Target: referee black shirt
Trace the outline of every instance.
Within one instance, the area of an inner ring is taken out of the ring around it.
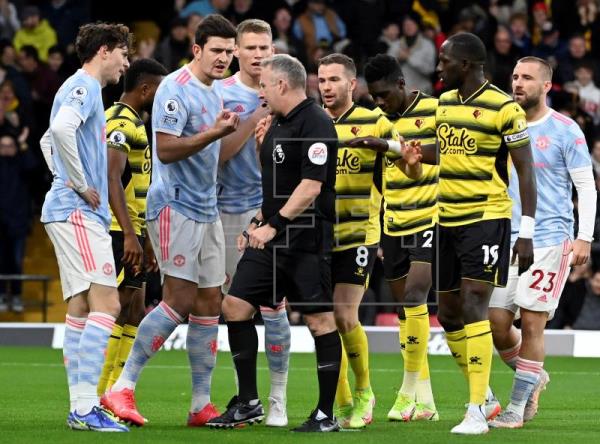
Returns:
[[[322,182],[321,191],[314,204],[310,206],[300,215],[292,221],[291,225],[300,227],[288,227],[289,237],[289,248],[313,252],[328,251],[332,240],[332,225],[335,221],[335,185],[337,154],[337,134],[331,118],[326,113],[313,99],[307,98],[286,115],[275,118],[264,138],[260,151],[260,160],[262,167],[262,189],[263,193],[262,214],[265,221],[281,209],[303,179],[310,179]],[[269,244],[285,245],[286,233],[281,231]]]

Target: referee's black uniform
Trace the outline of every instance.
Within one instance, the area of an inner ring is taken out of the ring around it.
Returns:
[[[247,248],[238,265],[228,294],[246,301],[258,309],[259,305],[276,306],[285,296],[293,307],[306,315],[333,311],[331,276],[331,252],[333,244],[333,224],[335,220],[335,183],[337,156],[337,134],[331,119],[312,99],[305,99],[284,117],[275,117],[264,138],[260,151],[263,196],[262,215],[265,222],[278,213],[303,179],[310,179],[322,182],[321,190],[315,202],[277,234],[262,250]],[[324,415],[332,419],[341,353],[339,334],[334,331],[315,338],[320,396],[317,408],[311,416],[314,425]],[[253,322],[228,322],[230,344],[238,375],[240,400],[247,402],[258,398],[256,386],[256,357],[257,341]]]

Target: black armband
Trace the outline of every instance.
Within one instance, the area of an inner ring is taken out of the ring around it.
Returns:
[[[279,233],[284,230],[289,223],[291,223],[291,220],[283,216],[278,212],[277,213],[270,218],[269,217],[268,224],[273,228]]]
[[[257,219],[259,218],[253,217],[252,218],[249,224],[254,224],[258,227],[261,227],[264,223],[264,221]]]

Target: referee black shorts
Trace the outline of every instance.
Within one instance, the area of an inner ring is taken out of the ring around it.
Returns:
[[[268,246],[262,250],[251,248],[247,248],[239,262],[228,294],[248,302],[255,307],[264,306],[275,308],[285,296],[295,310],[308,314],[333,311],[331,275],[331,256],[322,254],[311,253],[280,247]]]
[[[141,289],[146,281],[146,275],[143,270],[136,274],[134,272],[129,265],[123,264],[122,259],[124,252],[124,236],[122,231],[110,231],[110,235],[112,239],[112,244],[114,259],[116,270],[118,288],[132,288]],[[143,248],[145,241],[145,236],[137,236],[139,242]]]
[[[497,287],[505,287],[507,282],[510,258],[510,244],[511,226],[510,219],[505,219],[484,220],[460,226],[452,227],[439,226],[437,247],[434,251],[434,260],[432,269],[433,286],[436,291],[458,291],[461,286],[461,279],[465,279],[485,282]]]

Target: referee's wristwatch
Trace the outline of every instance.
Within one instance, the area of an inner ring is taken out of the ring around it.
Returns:
[[[261,227],[264,223],[264,221],[257,219],[259,218],[253,217],[252,218],[249,224],[254,224],[258,227]]]

